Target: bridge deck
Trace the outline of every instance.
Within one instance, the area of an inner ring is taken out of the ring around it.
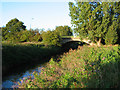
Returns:
[[[86,43],[90,45],[94,45],[96,44],[90,41],[92,40],[84,39],[82,40],[78,37],[73,38],[75,37],[64,38],[63,36],[62,40],[62,44],[72,41],[81,41]]]

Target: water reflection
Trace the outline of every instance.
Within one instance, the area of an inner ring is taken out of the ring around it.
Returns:
[[[32,76],[30,77],[34,78],[33,73],[34,71],[40,73],[41,72],[41,68],[44,66],[38,66],[38,67],[34,69],[28,70],[25,72],[20,74],[14,75],[12,75],[8,77],[4,78],[3,82],[2,83],[2,88],[14,88],[12,86],[18,85],[17,84],[17,82],[20,82],[20,79],[24,79],[22,78],[27,77]]]

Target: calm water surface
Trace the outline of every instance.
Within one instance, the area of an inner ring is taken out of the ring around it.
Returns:
[[[20,79],[23,79],[23,77],[27,77],[31,76],[33,79],[34,77],[32,73],[35,71],[39,73],[41,72],[41,67],[42,69],[43,65],[39,65],[33,69],[31,69],[19,74],[14,74],[3,78],[2,84],[2,88],[14,88],[11,86],[17,85],[17,82],[20,82]]]

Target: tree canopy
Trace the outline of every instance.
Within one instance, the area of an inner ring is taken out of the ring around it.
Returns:
[[[59,34],[54,31],[49,31],[51,30],[47,31],[45,33],[45,30],[42,34],[43,41],[47,47],[48,44],[49,45],[60,46],[61,44],[60,45],[61,38]]]
[[[120,20],[120,2],[76,2],[77,3],[69,2],[69,7],[71,19],[71,23],[74,27],[74,29],[75,33],[79,33],[79,35],[81,39],[85,38],[89,38],[91,40],[95,42],[96,42],[99,46],[102,40],[105,41],[106,44],[115,44],[118,40],[119,37],[120,39],[120,24],[119,26]]]
[[[72,36],[73,35],[71,27],[67,26],[58,26],[55,28],[55,32],[56,32],[61,36]]]
[[[39,32],[39,29],[32,30],[31,28],[31,30],[27,30],[26,27],[23,22],[20,21],[16,18],[11,20],[6,24],[6,27],[3,27],[2,30],[2,40],[7,40],[15,42],[13,41],[17,42],[15,41],[20,42],[27,42],[25,41],[29,42],[36,41],[41,41],[42,39],[42,38]]]
[[[26,28],[26,27],[23,22],[20,21],[16,18],[11,20],[6,24],[6,27],[3,27],[2,30],[2,35],[4,40],[17,40],[17,35],[20,31],[24,31]]]

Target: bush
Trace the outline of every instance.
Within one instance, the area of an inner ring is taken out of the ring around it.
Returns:
[[[55,30],[55,32],[59,34],[61,36],[72,36],[73,34],[71,27],[67,26],[57,26]]]
[[[60,43],[61,39],[59,35],[60,34],[55,33],[57,32],[51,31],[46,31],[48,32],[43,32],[42,35],[43,41],[47,47],[47,45],[53,45],[58,46],[62,45]]]

